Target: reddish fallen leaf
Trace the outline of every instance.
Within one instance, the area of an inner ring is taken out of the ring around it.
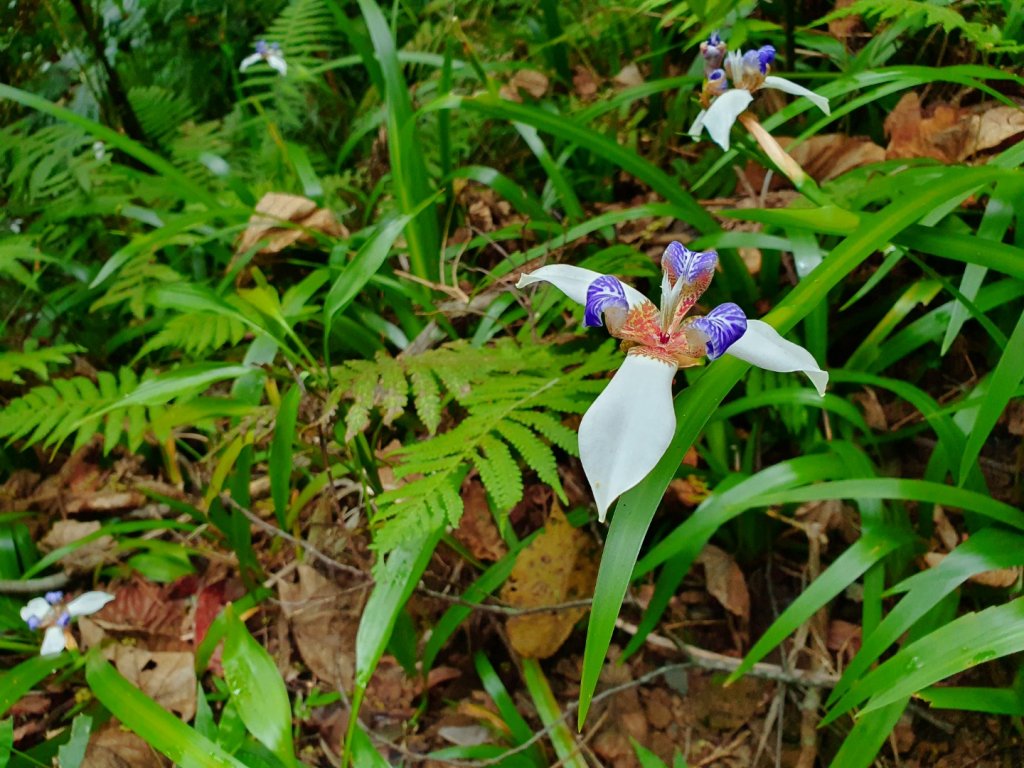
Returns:
[[[464,482],[461,491],[464,509],[459,526],[454,535],[478,560],[493,562],[498,560],[507,553],[507,547],[501,537],[487,501],[486,492],[479,480],[472,478]]]

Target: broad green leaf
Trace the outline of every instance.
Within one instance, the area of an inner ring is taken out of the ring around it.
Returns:
[[[879,750],[892,732],[909,703],[909,696],[899,701],[895,701],[887,706],[863,715],[857,719],[852,730],[847,735],[829,768],[870,768],[876,764],[875,759]]]
[[[355,687],[345,744],[347,751],[351,751],[358,723],[358,714],[366,688],[387,645],[399,612],[403,608],[429,562],[442,533],[440,528],[410,539],[378,561],[374,569],[376,583],[363,611],[356,637],[356,656]]]
[[[0,768],[6,768],[11,756],[13,745],[13,731],[14,729],[13,718],[8,718],[0,721]]]
[[[293,384],[291,388],[281,399],[268,458],[268,472],[270,480],[271,493],[276,517],[280,527],[286,529],[291,482],[293,447],[296,435],[297,416],[302,390],[300,384]]]
[[[344,267],[333,283],[324,301],[323,314],[325,347],[330,333],[334,317],[348,306],[385,262],[395,241],[411,219],[409,215],[397,217],[379,225],[371,238],[364,243],[350,263]]]
[[[233,701],[240,717],[251,734],[275,754],[287,766],[296,765],[292,737],[292,715],[287,689],[271,656],[250,634],[242,620],[235,615],[230,605],[225,611],[227,625],[222,660],[225,675]]]
[[[243,764],[224,751],[216,744],[205,738],[138,690],[101,656],[92,653],[86,659],[86,679],[95,697],[125,726],[137,734],[152,747],[182,768],[247,768]]]
[[[58,759],[60,768],[78,768],[84,759],[92,728],[92,717],[82,713],[75,717],[72,723],[69,740],[58,748]]]
[[[1024,717],[1024,696],[1019,690],[1012,688],[971,687],[967,686],[933,686],[918,692],[917,697],[928,703],[932,708],[943,709],[964,710],[1015,717]]]
[[[829,713],[831,719],[868,699],[861,713],[866,714],[892,704],[953,675],[982,663],[1024,650],[1024,597],[1011,602],[963,615],[908,645],[867,675],[843,696]]]

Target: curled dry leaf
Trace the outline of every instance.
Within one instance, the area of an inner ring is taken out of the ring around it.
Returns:
[[[645,81],[643,76],[638,66],[634,63],[630,63],[621,69],[615,76],[613,80],[616,85],[623,88],[642,85]]]
[[[123,727],[114,720],[110,720],[91,734],[84,759],[81,763],[81,768],[165,768],[171,764],[169,760],[158,753],[139,736]]]
[[[245,253],[264,240],[257,253],[264,255],[276,254],[298,242],[307,243],[314,242],[309,230],[320,232],[330,237],[346,237],[349,233],[336,219],[331,211],[318,207],[314,201],[301,196],[271,192],[265,195],[258,203],[236,247],[236,254]]]
[[[749,620],[750,608],[750,599],[748,589],[742,572],[731,555],[716,546],[708,544],[697,558],[697,562],[704,566],[706,586],[709,593],[731,613],[745,621]]]
[[[572,80],[575,92],[582,100],[589,100],[597,93],[599,85],[598,79],[592,71],[582,66],[576,66]]]
[[[521,91],[525,92],[535,99],[543,98],[549,87],[549,79],[542,72],[528,69],[521,69],[516,72],[506,85],[502,86],[499,92],[502,97],[508,100],[522,102]]]
[[[592,596],[597,567],[597,546],[587,533],[570,525],[559,506],[554,503],[544,529],[518,556],[510,576],[501,590],[501,598],[511,606],[519,608],[535,608],[577,600]],[[526,658],[548,658],[556,652],[568,637],[577,621],[586,613],[586,608],[534,613],[510,617],[506,625],[511,645],[517,653]]]
[[[1023,569],[1019,567],[1012,567],[982,572],[968,576],[968,582],[996,589],[1007,589],[1017,584]],[[930,568],[936,567],[949,555],[939,552],[929,552],[924,554],[923,559],[926,565]]]
[[[902,97],[883,124],[890,142],[885,155],[890,158],[930,157],[945,163],[956,163],[965,161],[980,153],[997,147],[1024,134],[1024,109],[987,102],[968,108],[942,103],[923,108],[918,93],[910,92]]]
[[[363,590],[344,590],[308,565],[299,565],[297,582],[279,582],[278,586],[282,610],[289,624],[298,652],[306,666],[322,681],[332,687],[351,688],[354,677],[355,639],[365,595]]]
[[[60,558],[60,563],[68,573],[91,573],[98,567],[115,561],[116,545],[112,537],[107,534],[78,546]],[[62,520],[56,522],[39,544],[40,548],[43,552],[51,552],[76,543],[100,530],[101,524],[97,521],[82,522],[69,520]]]
[[[112,648],[112,659],[119,672],[136,687],[163,707],[187,722],[194,717],[196,710],[197,679],[195,672],[195,658],[191,652],[154,652],[126,645],[117,645]]]

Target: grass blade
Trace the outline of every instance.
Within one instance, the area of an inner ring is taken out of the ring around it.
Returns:
[[[279,526],[283,529],[287,529],[287,523],[292,467],[293,444],[296,436],[298,409],[302,392],[301,386],[295,383],[281,400],[269,453],[268,464],[271,492],[275,513]]]
[[[141,692],[111,666],[101,655],[89,654],[86,663],[86,679],[94,695],[123,725],[137,734],[152,747],[182,768],[247,768],[243,764],[231,756],[215,743],[201,736],[195,731]]]
[[[534,659],[522,659],[522,668],[524,681],[544,726],[549,729],[549,737],[559,759],[559,765],[569,768],[587,768],[587,763],[582,756],[579,747],[564,720],[562,711],[550,688],[538,661]]]

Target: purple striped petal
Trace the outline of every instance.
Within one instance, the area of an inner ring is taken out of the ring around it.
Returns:
[[[677,241],[672,241],[666,249],[662,258],[662,268],[672,284],[680,280],[688,284],[697,282],[705,279],[709,280],[713,274],[718,262],[717,252],[712,250],[704,252],[690,250]]]
[[[604,325],[603,312],[612,307],[618,307],[628,311],[629,305],[623,285],[618,279],[610,275],[602,275],[591,282],[587,289],[585,306],[584,325],[588,327],[598,327]]]
[[[706,338],[706,353],[709,360],[714,360],[721,356],[726,350],[744,334],[747,328],[747,319],[742,309],[734,303],[726,303],[717,307],[706,316],[694,319],[692,325]]]

